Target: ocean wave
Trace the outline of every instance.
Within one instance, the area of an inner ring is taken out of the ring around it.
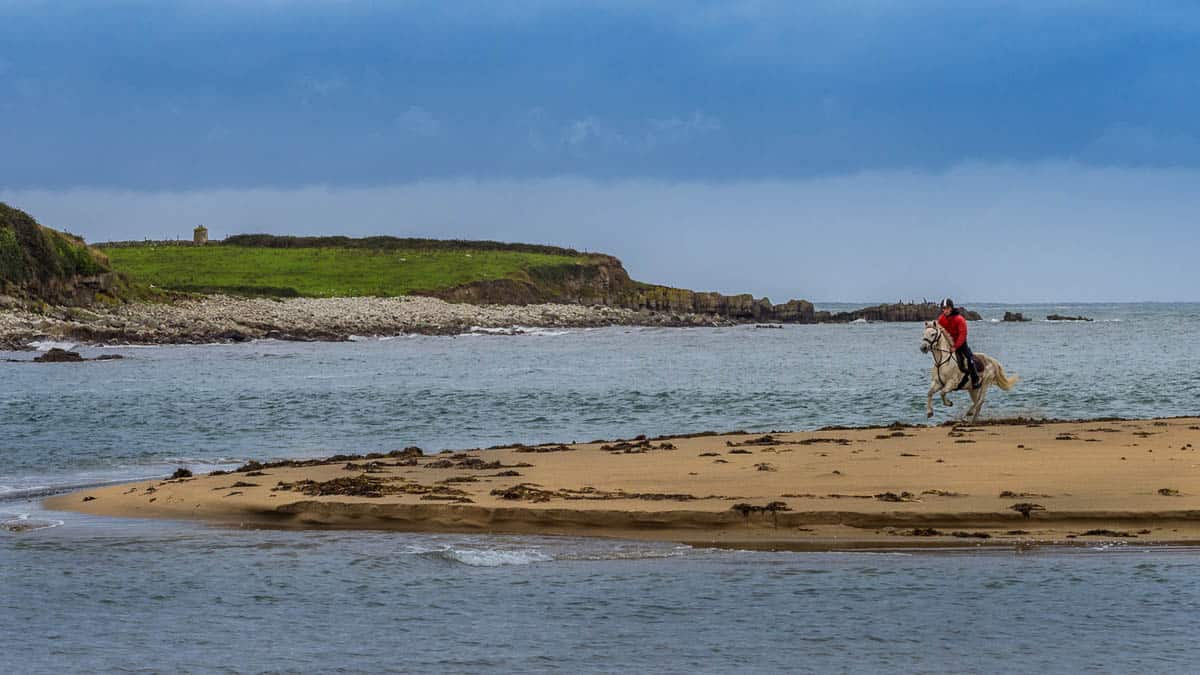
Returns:
[[[515,325],[508,327],[492,327],[472,326],[470,330],[470,334],[481,335],[505,335],[509,336],[522,335],[551,336],[566,335],[568,331]]]
[[[534,549],[469,549],[447,548],[423,554],[428,555],[449,562],[475,567],[496,567],[522,565],[554,561],[554,557],[542,551]]]
[[[191,457],[166,457],[159,460],[157,459],[151,462],[150,466],[156,466],[164,464],[177,466],[184,465],[195,472],[206,472],[216,470],[227,469],[231,466],[243,464],[250,460],[245,458],[231,457],[222,457],[195,458]]]
[[[66,350],[72,350],[79,344],[75,342],[71,342],[51,340],[42,340],[38,341],[32,341],[28,344],[39,352],[47,352],[54,348]]]
[[[90,488],[103,487],[148,479],[154,477],[129,477],[120,479],[104,480],[79,481],[47,485],[17,486],[0,486],[0,503],[40,499],[56,495]]]
[[[89,347],[100,349],[115,349],[126,350],[145,349],[149,350],[160,349],[185,348],[200,347],[226,347],[238,344],[251,345],[271,341],[266,339],[259,340],[258,339],[240,343],[215,342],[205,343],[166,343],[146,344],[120,343],[89,345]]]
[[[0,512],[0,531],[18,533],[64,526],[65,521],[54,519],[33,519],[29,513],[6,513]]]
[[[653,560],[683,557],[694,552],[689,546],[674,550],[630,550],[592,551],[573,553],[564,553],[556,557],[557,560],[582,561],[584,562],[593,561]]]

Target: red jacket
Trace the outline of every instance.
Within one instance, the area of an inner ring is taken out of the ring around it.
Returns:
[[[949,334],[953,341],[953,348],[957,350],[960,347],[966,342],[968,331],[967,323],[964,317],[956,311],[948,316],[943,315],[938,318],[938,322]]]

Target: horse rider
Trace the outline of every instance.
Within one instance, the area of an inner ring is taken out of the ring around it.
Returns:
[[[980,378],[972,351],[967,344],[968,329],[966,320],[960,310],[956,308],[951,298],[945,298],[941,304],[941,315],[938,319],[938,324],[945,329],[953,341],[953,348],[956,355],[965,360],[972,387],[977,389],[980,385]]]

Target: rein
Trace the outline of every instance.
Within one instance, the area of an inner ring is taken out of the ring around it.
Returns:
[[[937,329],[937,336],[934,340],[923,339],[923,342],[927,343],[934,360],[934,367],[937,379],[941,389],[945,389],[945,384],[940,371],[942,366],[954,359],[954,350],[951,348],[946,350],[946,357],[939,362],[937,352],[940,350],[943,337],[949,338],[939,326]]]

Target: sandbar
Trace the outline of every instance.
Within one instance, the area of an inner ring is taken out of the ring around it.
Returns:
[[[1200,545],[1200,417],[1162,420],[1008,421],[760,433],[706,433],[667,437],[420,453],[417,449],[324,459],[249,464],[232,472],[93,488],[47,499],[47,508],[116,517],[192,519],[245,527],[382,529],[415,532],[584,536],[673,541],[696,546],[799,550],[881,549],[927,547],[1147,544]]]

